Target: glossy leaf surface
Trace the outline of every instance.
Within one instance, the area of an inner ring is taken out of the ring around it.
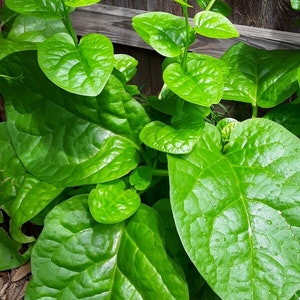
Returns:
[[[274,107],[287,99],[298,89],[297,74],[300,63],[300,51],[296,50],[275,50],[269,51],[248,46],[242,42],[233,46],[224,54],[222,58],[228,65],[229,69],[229,73],[224,79],[224,93],[223,98],[227,100],[234,100],[244,102],[251,103],[260,107],[267,108]]]
[[[93,220],[89,212],[87,202],[87,196],[81,194],[55,207],[46,218],[45,227],[33,250],[32,257],[32,267],[33,279],[27,288],[26,299],[30,300],[44,297],[48,299],[134,299],[188,299],[187,287],[181,273],[171,262],[166,254],[161,233],[161,224],[156,213],[150,208],[143,205],[135,215],[127,221],[112,225],[99,224]]]
[[[185,46],[186,37],[185,30],[185,23],[184,19],[174,15],[168,13],[158,12],[149,12],[134,17],[132,26],[142,39],[148,44],[152,47],[160,54],[167,57],[176,57],[182,54],[182,52]],[[193,43],[195,38],[193,30],[191,26],[189,26],[189,44]]]
[[[96,96],[101,92],[109,78],[113,68],[114,63],[113,52],[113,47],[111,41],[105,36],[98,34],[90,34],[85,36],[80,40],[80,44],[76,45],[70,35],[65,33],[57,33],[43,42],[38,49],[38,61],[41,68],[48,78],[58,86],[72,93],[88,96]]]
[[[2,59],[12,53],[19,52],[27,50],[34,50],[37,48],[36,44],[29,42],[28,44],[27,42],[11,41],[0,37],[0,59]]]
[[[59,32],[67,32],[64,23],[60,20],[51,20],[34,17],[30,16],[20,15],[16,17],[16,18],[11,29],[10,30],[7,39],[15,41],[19,41],[36,43],[44,41],[47,38]]]
[[[24,74],[23,81],[9,81],[0,78],[0,86],[6,101],[6,111],[9,121],[8,126],[12,142],[20,159],[27,170],[33,175],[43,181],[62,187],[96,183],[113,180],[123,176],[135,168],[139,161],[138,151],[139,147],[137,143],[139,130],[146,124],[145,113],[141,105],[124,91],[123,85],[116,78],[112,78],[102,94],[96,98],[78,96],[67,93],[49,82],[40,70],[35,60],[35,54],[31,52],[25,52],[8,57],[0,62],[0,73],[11,74]],[[32,78],[32,72],[36,76],[34,82]],[[18,101],[22,95],[22,101]]]
[[[121,222],[127,219],[135,213],[138,209],[140,205],[140,198],[138,194],[132,189],[126,189],[125,183],[121,180],[117,180],[115,181],[106,183],[98,184],[96,188],[91,191],[89,195],[89,208],[92,215],[95,220],[100,223],[107,224],[113,224]]]
[[[239,33],[232,23],[224,16],[222,14],[211,11],[203,11],[195,14],[194,21],[195,25],[194,29],[197,33],[206,37],[224,39],[238,37]]]
[[[20,14],[29,15],[37,17],[52,19],[59,19],[63,18],[64,14],[64,10],[63,1],[61,0],[42,1],[32,0],[6,0],[5,3],[8,8],[19,13]]]
[[[123,54],[115,54],[114,57],[114,68],[120,72],[122,76],[123,81],[126,83],[132,79],[136,73],[137,72],[137,68],[138,62],[136,59],[129,55]]]
[[[191,53],[188,55],[187,66],[187,71],[185,72],[179,63],[172,63],[166,68],[163,74],[163,78],[169,89],[170,89],[181,98],[189,102],[204,106],[209,106],[217,103],[221,100],[223,93],[223,69],[224,67],[221,61],[215,58],[204,55]]]
[[[232,131],[225,153],[222,152],[222,145],[219,131],[212,125],[207,125],[198,144],[190,154],[183,156],[168,156],[172,208],[179,235],[189,256],[208,283],[222,299],[290,299],[299,288],[300,276],[300,224],[299,220],[300,206],[300,142],[298,138],[279,125],[269,120],[253,119],[238,124]]]
[[[187,104],[185,109],[179,114],[173,116],[171,124],[168,125],[160,121],[153,121],[145,126],[140,133],[140,138],[143,143],[152,148],[163,152],[175,154],[190,153],[199,139],[204,125],[204,111],[195,109],[189,104]]]

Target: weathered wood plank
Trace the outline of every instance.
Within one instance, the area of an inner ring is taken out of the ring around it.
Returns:
[[[133,30],[131,24],[132,17],[146,11],[100,4],[97,5],[89,6],[78,9],[71,15],[72,19],[73,25],[78,35],[82,35],[93,32],[101,33],[106,35],[115,43],[139,48],[150,49],[150,47],[143,42]],[[247,42],[247,44],[266,49],[300,49],[300,34],[296,33],[265,29],[240,25],[236,25],[240,35],[238,39],[222,40],[209,39],[198,36],[196,42],[192,45],[191,50],[197,52],[208,54],[219,57],[233,44],[239,41]]]

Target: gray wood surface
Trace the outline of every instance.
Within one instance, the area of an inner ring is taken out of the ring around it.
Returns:
[[[94,32],[105,34],[115,43],[128,46],[146,49],[150,49],[150,47],[144,43],[134,31],[131,25],[132,17],[146,11],[109,5],[101,4],[79,8],[71,14],[73,25],[76,31],[79,36]],[[192,45],[191,50],[197,52],[208,54],[219,57],[233,44],[242,41],[250,45],[266,49],[300,49],[300,34],[298,33],[259,28],[242,25],[236,25],[240,35],[238,39],[220,40],[210,39],[197,36],[196,42]]]

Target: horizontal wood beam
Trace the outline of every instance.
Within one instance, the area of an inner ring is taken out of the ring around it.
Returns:
[[[113,42],[118,44],[147,49],[151,49],[148,45],[143,42],[140,37],[136,34],[131,25],[133,16],[146,12],[145,11],[100,4],[79,8],[71,14],[72,23],[76,32],[79,36],[94,32],[103,34],[109,37]],[[198,35],[196,40],[189,50],[211,55],[219,58],[231,45],[241,41],[250,45],[266,49],[300,49],[300,34],[296,33],[273,30],[251,27],[240,25],[235,25],[240,34],[239,38],[225,40],[211,39],[202,37]]]

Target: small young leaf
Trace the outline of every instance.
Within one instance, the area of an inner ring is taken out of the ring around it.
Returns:
[[[224,92],[223,99],[232,100],[250,103],[256,106],[267,108],[273,107],[281,103],[290,97],[298,88],[297,72],[300,65],[300,50],[267,50],[255,48],[242,43],[238,43],[228,49],[221,59],[227,63],[229,70],[229,74],[224,77]]]
[[[46,217],[44,229],[34,247],[32,254],[32,271],[33,277],[26,291],[26,299],[30,300],[43,298],[54,299],[84,299],[88,300],[105,299],[173,299],[188,300],[188,293],[187,285],[180,269],[174,266],[168,257],[165,250],[160,219],[155,211],[149,207],[142,205],[136,214],[127,221],[111,225],[97,223],[92,217],[89,212],[86,195],[80,195],[68,200],[57,206]]]
[[[132,25],[135,30],[144,41],[152,47],[159,53],[164,56],[169,57],[176,57],[182,54],[186,41],[186,32],[185,23],[184,19],[169,13],[157,12],[149,12],[134,17]],[[188,29],[189,31],[189,44],[193,43],[195,39],[193,28],[190,25]]]
[[[209,11],[203,11],[195,14],[194,21],[195,25],[194,29],[197,33],[206,37],[224,39],[238,37],[239,33],[232,23],[226,17],[221,14],[215,12]]]
[[[140,197],[134,190],[130,189],[126,189],[125,184],[122,180],[115,180],[117,181],[99,184],[98,183],[97,187],[90,192],[88,202],[90,211],[93,217],[97,222],[105,224],[113,224],[121,222],[127,219],[135,213],[138,209],[140,205]]]
[[[228,17],[232,12],[231,8],[228,4],[221,0],[216,0],[214,3],[214,4],[210,10],[215,12],[220,13],[225,16]],[[210,0],[197,0],[198,5],[199,5],[204,11],[210,2]]]
[[[207,282],[222,299],[290,299],[299,288],[300,276],[299,246],[300,238],[300,199],[299,195],[300,175],[300,140],[280,125],[266,119],[252,119],[240,123],[232,130],[226,153],[222,153],[221,135],[215,126],[208,124],[203,132],[201,139],[190,154],[182,156],[168,155],[171,205],[179,235],[189,256]]]
[[[291,5],[294,10],[300,10],[300,1],[298,0],[290,0]]]
[[[187,3],[187,1],[181,0],[173,0],[176,2],[185,7],[187,7],[191,8],[192,6]]]
[[[168,65],[163,74],[163,78],[169,89],[170,89],[181,98],[189,102],[204,106],[210,106],[217,103],[221,100],[223,93],[223,76],[224,66],[218,59],[204,55],[189,53],[187,63],[187,72],[185,72],[180,63],[175,63]]]
[[[113,47],[111,41],[105,36],[98,34],[90,34],[83,37],[80,41],[79,45],[74,44],[72,37],[65,33],[57,33],[40,44],[38,50],[38,61],[41,68],[48,78],[55,84],[69,92],[81,95],[90,96],[96,96],[101,92],[106,84],[113,69],[114,60],[113,55]]]
[[[151,184],[152,176],[152,169],[146,166],[139,166],[131,173],[129,179],[129,183],[137,190],[142,190],[140,191],[147,189],[147,187]]]
[[[114,68],[119,71],[122,75],[123,82],[126,83],[131,80],[136,73],[137,72],[137,68],[138,62],[136,59],[129,55],[123,54],[117,54],[115,55],[114,56]]]
[[[5,0],[5,4],[8,8],[21,14],[50,19],[62,19],[64,16],[64,8],[63,1],[59,0],[44,1],[28,0]]]

